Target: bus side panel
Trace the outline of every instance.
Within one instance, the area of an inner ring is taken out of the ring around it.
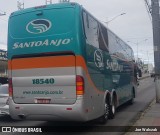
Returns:
[[[119,58],[113,57],[112,58],[113,61],[118,63],[120,65],[121,69],[117,71],[113,71],[113,76],[116,76],[118,80],[117,79],[116,85],[116,89],[119,99],[119,103],[120,105],[124,103],[130,99],[131,99],[132,95],[131,91],[132,92],[133,85],[132,87],[132,68],[130,63],[126,61],[118,59]]]
[[[132,98],[132,92],[134,85],[135,87],[133,80],[133,58],[134,60],[133,52],[130,46],[129,46],[113,33],[109,30],[108,29],[109,43],[109,50],[112,58],[112,62],[111,65],[113,81],[115,89],[116,90],[119,104],[120,105],[126,102]]]

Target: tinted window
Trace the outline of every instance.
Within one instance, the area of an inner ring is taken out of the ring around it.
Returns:
[[[98,36],[98,40],[100,49],[101,49],[108,52],[108,34],[107,30],[103,25],[99,24],[99,29]]]
[[[0,94],[8,94],[8,86],[0,86]]]
[[[110,54],[112,54],[116,55],[121,58],[124,59],[129,60],[129,61],[133,60],[134,56],[133,55],[133,51],[130,46],[129,46],[119,38],[111,32],[109,32],[109,50]]]
[[[84,29],[85,29],[86,40],[87,44],[91,45],[97,48],[99,48],[98,37],[98,24],[96,20],[85,12],[83,12]]]
[[[8,83],[8,78],[4,77],[0,77],[0,84],[4,84]]]
[[[8,86],[0,86],[0,94],[8,94]]]
[[[11,17],[9,23],[9,33],[11,37],[15,38],[19,38],[36,37],[41,36],[54,35],[66,33],[71,31],[74,30],[75,18],[75,9],[73,8],[62,8],[64,9],[59,8],[55,9],[49,9],[43,10],[43,13],[41,17],[43,19],[41,19],[35,14],[38,12],[26,12],[26,13]],[[45,30],[47,30],[46,32],[42,32]]]

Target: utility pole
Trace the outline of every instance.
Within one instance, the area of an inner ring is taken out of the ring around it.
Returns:
[[[149,0],[144,0],[147,11],[150,19],[151,19],[151,14],[152,10],[151,6],[149,2]]]
[[[46,0],[46,5],[51,4],[52,4],[52,0]]]
[[[160,21],[159,6],[159,0],[153,0],[151,1],[152,11],[152,19],[153,31],[153,35],[154,51],[154,55],[155,71],[155,80],[156,96],[156,102],[159,103],[160,103]]]
[[[20,10],[24,9],[24,2],[17,1],[17,6],[18,10]]]

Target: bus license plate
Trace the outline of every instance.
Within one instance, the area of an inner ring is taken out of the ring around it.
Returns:
[[[35,103],[40,104],[50,104],[51,99],[35,99]]]

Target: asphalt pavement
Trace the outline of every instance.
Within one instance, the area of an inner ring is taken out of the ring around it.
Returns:
[[[140,84],[138,87],[138,94],[134,104],[130,106],[121,106],[117,111],[117,113],[115,119],[111,120],[110,120],[102,127],[113,126],[114,128],[119,126],[122,127],[128,126],[141,128],[139,127],[142,126],[146,126],[144,125],[149,122],[144,122],[145,124],[139,122],[144,118],[146,114],[150,109],[156,105],[155,101],[153,102],[155,96],[154,85],[153,79],[146,77],[149,77],[149,74],[144,74],[140,79],[139,77],[140,83]],[[0,125],[11,126],[41,126],[53,126],[58,124],[56,122],[52,122],[34,121],[15,121],[3,118],[5,119],[1,121],[0,120]],[[89,129],[85,132],[76,133],[72,132],[67,134],[75,135],[73,134],[79,135],[83,134],[84,135],[108,135],[118,135],[123,134],[125,133],[122,132],[92,132],[92,129]],[[127,134],[126,132],[125,134],[130,135],[143,135],[144,132],[128,132]],[[92,124],[94,125],[90,127],[93,128],[97,126],[97,124]],[[159,109],[158,111],[157,109],[157,113],[156,115],[158,116]],[[57,132],[53,134],[59,134],[61,133]],[[89,122],[89,125],[93,123],[91,122]],[[12,133],[12,135],[17,135],[14,133]],[[155,116],[155,113],[152,115]],[[160,133],[158,134],[155,135],[160,135]],[[68,123],[65,124],[69,125]],[[160,108],[160,107],[156,107],[159,108]],[[150,123],[149,126],[151,125]],[[153,132],[156,133],[158,132]],[[153,88],[153,92],[152,90]]]
[[[132,132],[128,132],[124,135],[160,135],[160,103],[156,103],[155,99],[149,106],[141,115],[141,116],[132,127],[130,130]]]
[[[142,113],[140,117],[135,123],[130,130],[131,131],[124,134],[126,135],[160,135],[160,102],[155,100],[154,100],[143,113]],[[144,76],[144,77],[145,78],[147,75]]]

